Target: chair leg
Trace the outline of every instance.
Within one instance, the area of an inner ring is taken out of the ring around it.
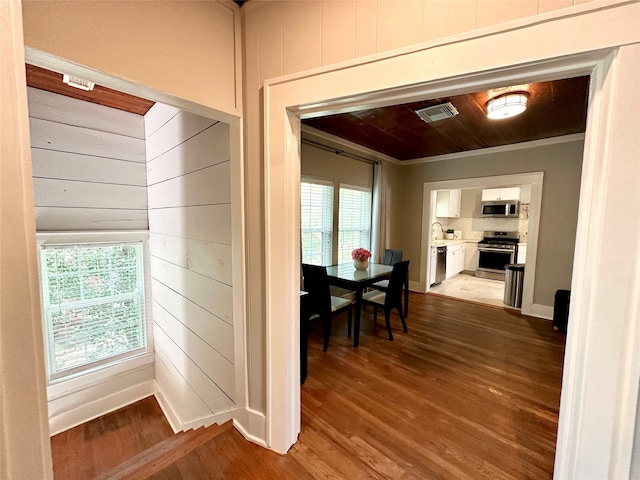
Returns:
[[[348,335],[349,339],[351,337],[352,327],[352,308],[350,307],[348,311]]]
[[[388,335],[390,341],[393,341],[393,337],[391,328],[390,319],[390,315],[391,311],[389,310],[385,310],[385,318]]]
[[[377,306],[374,305],[374,308],[373,319],[374,325],[377,321]]]
[[[408,272],[407,270],[407,275],[405,279],[404,294],[404,317],[408,317],[409,296],[409,281]]]
[[[323,322],[324,338],[323,351],[326,352],[328,348],[330,334],[331,326],[331,319],[329,318],[323,318],[322,321]]]
[[[401,303],[400,301],[398,305],[396,308],[398,310],[399,316],[400,317],[404,332],[407,333],[407,329],[405,320],[406,316],[406,312],[403,311],[402,301]]]

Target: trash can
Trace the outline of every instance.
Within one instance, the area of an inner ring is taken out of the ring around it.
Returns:
[[[511,306],[517,308],[521,308],[522,302],[522,296],[525,264],[510,264],[505,266],[505,284],[504,297],[503,301],[505,305]]]

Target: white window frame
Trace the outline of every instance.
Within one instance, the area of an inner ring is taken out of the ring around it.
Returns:
[[[148,231],[103,231],[101,232],[37,232],[37,238],[40,273],[39,279],[42,286],[42,275],[40,253],[43,246],[93,245],[98,246],[102,244],[133,243],[140,242],[142,246],[145,298],[146,348],[131,354],[126,354],[116,357],[110,361],[101,362],[83,369],[72,369],[68,375],[56,375],[54,379],[50,379],[49,356],[49,346],[45,345],[46,350],[48,393],[49,400],[70,392],[84,388],[88,384],[93,384],[117,374],[154,362],[151,308],[151,297],[150,260],[148,243],[149,235]],[[43,320],[42,326],[46,343],[46,333],[43,290],[41,287],[41,300]]]
[[[355,248],[365,248],[371,250],[372,211],[373,201],[371,188],[341,183],[339,187],[338,198],[338,235],[336,245],[337,243],[337,259],[338,263],[345,263],[351,261],[351,251]],[[341,228],[340,223],[340,215],[343,210],[342,193],[342,189],[362,192],[368,194],[369,200],[368,225],[368,229],[349,229]],[[348,251],[348,258],[341,258],[346,251],[341,246],[341,234],[346,231],[352,232],[350,231],[366,232],[367,241],[355,246],[349,246]]]
[[[335,223],[334,217],[335,211],[335,191],[336,189],[334,183],[330,181],[307,177],[303,177],[301,180],[301,188],[303,183],[319,185],[326,187],[331,187],[331,202],[328,222],[329,230],[327,231],[324,227],[320,230],[323,236],[323,245],[326,241],[325,237],[328,232],[329,237],[328,240],[329,252],[323,251],[321,265],[325,266],[333,264],[334,241]],[[301,220],[301,257],[304,263],[304,256],[302,250],[302,237],[304,232]]]

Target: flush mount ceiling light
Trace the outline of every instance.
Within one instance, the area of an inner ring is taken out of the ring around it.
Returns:
[[[527,102],[529,94],[525,92],[511,92],[493,98],[488,101],[486,106],[487,110],[487,117],[491,119],[502,119],[515,116],[525,111],[527,107]]]
[[[82,78],[64,74],[63,77],[63,82],[68,85],[82,90],[89,91],[93,90],[95,83]]]

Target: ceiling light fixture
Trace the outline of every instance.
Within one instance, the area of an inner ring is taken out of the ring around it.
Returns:
[[[527,102],[529,94],[525,92],[511,92],[493,98],[488,101],[486,106],[487,110],[487,117],[491,119],[502,119],[515,116],[525,111],[527,107]]]
[[[95,83],[85,79],[79,77],[63,74],[63,82],[68,85],[73,87],[87,91],[93,90]]]

